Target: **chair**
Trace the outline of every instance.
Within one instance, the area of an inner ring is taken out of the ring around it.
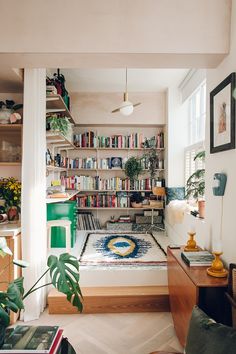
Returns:
[[[154,210],[157,210],[163,208],[164,200],[166,194],[165,192],[165,188],[163,187],[153,187],[152,191],[153,195],[155,195],[158,199],[158,197],[162,199],[160,200],[152,200],[150,201],[151,217],[151,224],[147,231],[148,232],[152,230],[165,231],[165,228],[163,228],[155,224],[154,223]]]
[[[185,350],[186,354],[236,354],[236,329],[216,322],[209,317],[201,309],[194,305],[190,321]],[[178,354],[165,351],[156,351],[149,354]]]
[[[69,220],[65,220],[61,219],[59,220],[53,220],[47,221],[47,233],[48,249],[52,248],[51,247],[51,231],[52,227],[63,227],[65,228],[66,246],[66,250],[69,254],[71,250],[71,221]]]

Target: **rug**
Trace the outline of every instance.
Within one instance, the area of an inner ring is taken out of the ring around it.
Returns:
[[[95,233],[91,233],[87,235],[79,260],[81,265],[122,266],[120,265],[137,266],[145,266],[166,265],[166,257],[164,253],[153,236],[150,234],[135,234],[131,233],[117,234],[105,233],[107,234]]]

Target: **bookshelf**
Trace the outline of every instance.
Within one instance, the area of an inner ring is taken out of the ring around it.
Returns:
[[[165,129],[165,125],[161,124],[148,126],[144,125],[121,125],[117,124],[111,125],[77,125],[74,126],[74,135],[80,136],[79,140],[69,141],[60,134],[56,133],[47,132],[47,145],[53,147],[54,152],[60,153],[61,157],[59,166],[47,166],[48,173],[57,179],[60,177],[65,185],[67,190],[74,189],[79,189],[79,194],[77,194],[78,207],[78,211],[91,212],[104,225],[111,215],[119,215],[122,210],[126,215],[153,209],[148,205],[142,208],[135,208],[131,207],[129,200],[131,193],[136,192],[140,192],[144,196],[148,198],[152,191],[152,186],[149,184],[147,189],[147,182],[149,178],[149,169],[144,167],[144,173],[140,178],[134,189],[130,189],[130,185],[125,182],[126,179],[123,166],[119,167],[111,167],[109,159],[118,157],[122,159],[122,165],[131,156],[141,156],[152,149],[143,146],[145,136],[149,139],[153,136],[157,136],[161,132],[164,138]],[[165,144],[154,147],[162,164],[156,171],[158,185],[162,185],[165,178]],[[79,202],[81,198],[100,198],[101,194],[105,198],[113,198],[113,205],[104,202],[103,206],[90,206],[85,203],[81,206]],[[120,206],[117,200],[122,196],[128,200]],[[85,147],[85,140],[82,142],[82,135],[90,140]],[[99,188],[96,188],[97,184],[92,179],[100,180]],[[81,178],[89,180],[88,184],[81,182]],[[77,183],[74,176],[80,176],[80,182]],[[106,168],[102,168],[102,163],[106,163]],[[114,182],[119,177],[119,185]],[[153,208],[159,210],[163,212],[163,208]],[[95,137],[95,145],[91,139]],[[110,146],[100,146],[108,143]],[[114,207],[114,199],[116,199],[116,206]]]
[[[56,94],[58,95],[52,94],[54,95],[47,95],[46,100],[46,113],[61,113],[65,115],[69,120],[72,124],[75,124],[74,120],[63,99],[60,95]]]

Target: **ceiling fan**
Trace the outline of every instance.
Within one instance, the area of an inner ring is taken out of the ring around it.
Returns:
[[[127,67],[126,70],[126,83],[124,95],[124,100],[118,108],[114,109],[111,113],[114,113],[119,112],[124,115],[127,116],[133,113],[134,107],[135,107],[141,104],[142,103],[136,103],[134,104],[128,100],[127,83]]]

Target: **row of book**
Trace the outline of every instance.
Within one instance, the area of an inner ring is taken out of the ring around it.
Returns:
[[[113,177],[104,179],[99,176],[92,176],[76,175],[74,176],[61,176],[61,185],[66,187],[64,189],[72,189],[84,191],[88,190],[103,191],[109,190],[113,191],[114,190],[118,191],[137,190],[149,190],[151,191],[153,187],[160,186],[158,187],[164,186],[164,179],[161,180],[148,178],[137,180],[131,185],[131,181],[127,178]]]
[[[19,325],[14,328],[7,328],[4,341],[0,351],[1,353],[10,354],[18,353],[39,354],[54,354],[58,353],[58,350],[61,343],[62,339],[63,330],[56,326],[35,326]]]
[[[97,230],[101,229],[101,226],[99,220],[96,218],[94,216],[91,212],[79,212],[78,215],[78,219],[77,228],[80,230]]]
[[[87,207],[106,208],[125,208],[130,207],[130,195],[124,192],[120,192],[116,194],[102,193],[101,193],[93,195],[78,195],[77,200],[77,204],[79,208]]]
[[[71,169],[100,169],[125,168],[125,163],[126,165],[127,158],[118,157],[98,158],[94,157],[78,158],[73,158],[65,157],[59,154],[54,157],[54,166],[66,168]],[[146,157],[145,157],[140,160],[141,167],[144,169],[149,169],[150,163]],[[157,162],[156,169],[164,169],[164,161],[161,157]],[[52,160],[47,160],[47,165],[51,165]]]
[[[96,135],[93,131],[89,131],[82,133],[78,134],[74,134],[74,144],[76,147],[85,148],[128,148],[132,149],[133,148],[137,148],[150,147],[145,145],[145,141],[147,140],[142,133],[133,133],[129,135],[123,135],[121,134],[109,136],[100,136]],[[153,147],[160,148],[164,148],[164,132],[159,132],[156,137],[154,137],[155,141],[154,142]]]

